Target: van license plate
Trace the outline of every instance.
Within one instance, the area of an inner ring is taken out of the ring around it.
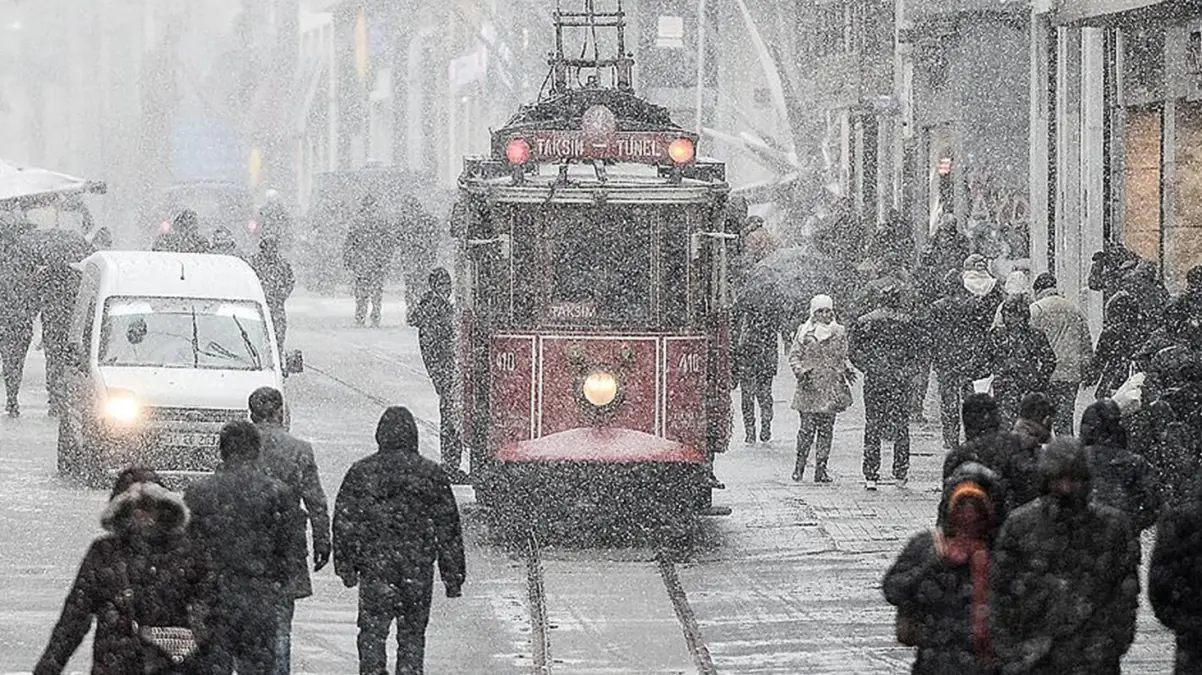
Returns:
[[[217,434],[198,432],[169,432],[164,434],[162,440],[165,445],[173,447],[204,448],[217,447],[219,439]]]

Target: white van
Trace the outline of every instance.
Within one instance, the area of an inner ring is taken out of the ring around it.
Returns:
[[[216,468],[218,431],[226,421],[246,419],[248,394],[263,385],[282,389],[285,375],[304,370],[300,352],[281,355],[259,279],[246,262],[232,256],[131,251],[106,251],[93,254],[82,262],[82,282],[72,320],[66,374],[66,403],[59,421],[58,466],[60,474],[93,481],[135,463],[168,475],[206,473]]]

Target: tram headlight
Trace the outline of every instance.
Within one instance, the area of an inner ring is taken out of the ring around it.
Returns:
[[[520,165],[525,164],[530,160],[531,150],[529,143],[523,138],[519,137],[515,137],[510,139],[506,145],[505,152],[507,160],[513,165]]]
[[[695,157],[695,147],[692,140],[686,137],[676,138],[669,146],[668,151],[669,156],[674,163],[679,164],[686,164],[692,162]]]
[[[589,403],[598,408],[608,406],[616,400],[619,390],[618,382],[615,376],[610,373],[602,371],[590,373],[585,379],[582,386],[582,394]]]

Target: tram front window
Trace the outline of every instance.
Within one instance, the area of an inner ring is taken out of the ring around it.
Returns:
[[[554,323],[604,323],[622,325],[647,324],[652,318],[652,218],[638,218],[633,210],[610,207],[604,210],[565,211],[548,220],[547,231],[551,265],[548,319]]]

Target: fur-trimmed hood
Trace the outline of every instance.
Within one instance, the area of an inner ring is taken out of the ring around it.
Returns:
[[[152,482],[139,482],[133,484],[123,492],[111,499],[101,518],[101,523],[104,529],[115,534],[131,533],[133,528],[130,518],[131,512],[136,505],[144,505],[154,508],[157,514],[155,529],[145,534],[182,534],[190,520],[190,512],[181,495]]]

